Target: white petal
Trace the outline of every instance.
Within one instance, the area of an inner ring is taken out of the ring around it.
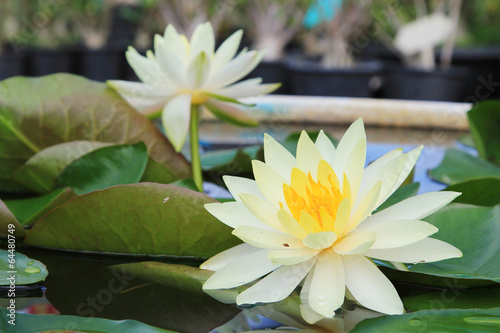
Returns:
[[[363,191],[360,190],[357,198],[354,205],[354,209],[356,209],[366,197],[369,190],[378,182],[382,182],[379,199],[374,207],[377,207],[386,200],[381,198],[386,198],[388,193],[392,190],[393,186],[397,181],[406,162],[408,157],[406,154],[401,154],[389,160],[382,168],[378,168],[377,173],[371,176],[370,182],[363,187]]]
[[[351,232],[345,236],[333,246],[333,249],[336,253],[348,255],[354,254],[358,254],[362,253],[366,251],[373,245],[376,240],[376,236],[375,232]]]
[[[305,261],[317,255],[321,251],[309,248],[294,248],[296,249],[276,250],[268,250],[268,258],[276,264],[291,265],[297,264]]]
[[[228,264],[238,260],[242,257],[261,251],[261,249],[250,245],[245,243],[233,247],[229,249],[219,253],[206,261],[202,264],[200,266],[201,269],[216,271],[220,269]]]
[[[366,140],[366,136],[363,121],[361,117],[350,126],[344,135],[339,142],[336,151],[334,160],[332,164],[332,167],[337,175],[339,176],[339,181],[342,182],[342,176],[346,171],[346,165],[350,155],[353,150],[360,141],[361,140]]]
[[[265,163],[273,169],[280,173],[287,182],[288,184],[290,181],[291,171],[293,167],[296,167],[296,161],[293,155],[285,148],[269,135],[265,134],[264,137],[264,147]]]
[[[236,300],[238,305],[247,304],[264,303],[268,303],[280,301],[290,295],[311,269],[317,259],[313,258],[299,264],[290,266],[282,266],[251,287],[246,290],[239,295]]]
[[[335,311],[344,303],[345,287],[345,277],[343,265],[341,257],[337,254],[330,250],[322,252],[318,257],[318,259],[315,265],[308,296],[309,306],[316,312],[328,318],[334,317]]]
[[[240,197],[243,203],[254,216],[264,223],[274,228],[279,231],[285,231],[277,215],[279,209],[272,205],[267,201],[255,195],[251,194],[241,193]]]
[[[213,56],[215,42],[213,29],[210,22],[206,22],[197,26],[191,37],[190,42],[191,49],[190,50],[190,62],[192,62],[199,54],[203,52],[210,58]]]
[[[181,60],[183,65],[182,68],[187,68],[188,62],[188,50],[189,44],[184,41],[184,36],[179,35],[174,26],[169,24],[165,30],[164,36],[161,40],[155,36],[155,53],[157,53],[157,47],[156,43],[159,42],[158,48],[159,47],[165,48],[168,52],[173,52],[177,58]]]
[[[210,62],[206,53],[201,51],[194,59],[191,63],[188,69],[186,76],[186,85],[190,88],[195,89],[199,88],[206,82],[210,68]]]
[[[402,247],[390,249],[379,249],[369,250],[365,252],[365,255],[372,258],[397,262],[410,263],[433,262],[451,258],[461,257],[462,255],[461,251],[455,247],[443,241],[431,238],[426,238],[422,240]]]
[[[298,141],[296,154],[297,158],[297,167],[307,175],[310,171],[313,179],[316,179],[318,167],[319,163],[323,158],[321,154],[316,146],[305,131],[302,131]]]
[[[251,78],[220,89],[215,90],[214,93],[218,95],[226,96],[234,98],[238,98],[256,96],[270,93],[279,87],[281,83],[263,84],[259,84],[263,80],[260,78]]]
[[[387,208],[371,216],[365,220],[362,225],[370,226],[370,228],[375,228],[375,225],[384,223],[390,220],[402,220],[406,219],[411,220],[419,220],[437,211],[452,201],[461,194],[457,192],[445,191],[439,192],[430,192],[411,197]]]
[[[396,290],[392,284],[371,261],[361,255],[342,256],[345,271],[346,285],[350,292],[360,304],[370,309],[387,314],[402,314],[404,310],[401,300]]]
[[[383,223],[375,224],[365,223],[367,224],[362,224],[354,231],[352,233],[372,231],[376,233],[376,242],[371,247],[371,249],[386,249],[404,246],[421,240],[437,232],[438,228],[426,222],[417,220],[390,220]]]
[[[359,193],[363,193],[367,188],[371,187],[374,183],[380,179],[377,175],[381,173],[385,169],[387,164],[392,160],[397,157],[402,155],[403,149],[401,148],[397,148],[385,154],[374,161],[369,165],[368,165],[364,171],[362,181],[360,186]]]
[[[162,72],[165,73],[164,78],[170,84],[181,88],[186,85],[186,72],[187,68],[184,60],[179,57],[177,51],[168,48],[166,42],[157,34],[155,41],[155,51],[158,64]]]
[[[325,133],[321,130],[316,140],[315,144],[323,158],[325,160],[332,166],[333,162],[336,150],[335,147],[331,141]]]
[[[240,29],[234,33],[223,42],[219,47],[215,53],[212,62],[211,70],[214,74],[216,72],[230,61],[235,55],[238,49],[244,31]]]
[[[162,77],[157,65],[155,62],[139,54],[133,47],[129,47],[126,53],[126,57],[129,64],[131,66],[138,77],[142,82],[147,83],[151,85],[161,85],[165,79]]]
[[[256,183],[262,193],[271,204],[278,208],[280,207],[279,203],[285,203],[283,191],[283,184],[287,183],[287,179],[284,177],[277,171],[268,165],[263,162],[257,160],[253,160],[252,163],[253,171]]]
[[[261,250],[239,258],[239,259],[229,263],[213,274],[203,285],[203,289],[227,289],[236,287],[253,281],[267,274],[277,268],[279,266],[272,263],[267,257],[268,249],[261,249]]]
[[[351,211],[351,215],[346,227],[346,232],[349,232],[361,223],[375,210],[378,200],[380,196],[381,189],[383,184],[382,181],[378,181],[372,188],[365,196],[363,200],[358,206],[355,210]]]
[[[364,170],[365,161],[366,157],[366,138],[360,140],[355,144],[348,157],[346,161],[344,172],[348,179],[351,189],[351,197],[356,198],[357,196]]]
[[[163,87],[153,86],[145,83],[116,80],[111,80],[106,83],[114,89],[129,103],[139,111],[143,109],[156,104],[161,105],[160,110],[164,106],[160,104],[165,104],[173,92],[174,91]]]
[[[285,233],[269,231],[257,228],[250,226],[240,226],[231,233],[236,236],[246,243],[261,248],[275,249],[298,248],[304,248],[302,241],[291,235]]]
[[[319,250],[327,248],[333,245],[333,244],[337,239],[337,235],[332,231],[322,231],[324,232],[313,233],[309,233],[302,241],[304,245],[310,248]]]
[[[232,60],[218,71],[211,76],[209,81],[207,85],[210,89],[215,90],[221,87],[223,87],[237,81],[245,76],[253,70],[262,58],[262,53],[254,51],[249,51],[251,52],[241,54]]]
[[[213,203],[205,204],[205,209],[211,214],[225,224],[235,229],[241,226],[245,225],[254,227],[270,231],[275,231],[275,229],[265,224],[257,218],[247,209],[245,205],[240,202],[228,202],[223,204],[219,203]]]
[[[407,158],[405,163],[396,181],[388,191],[384,195],[380,197],[379,202],[377,206],[385,201],[391,195],[396,191],[408,176],[412,170],[420,155],[423,148],[423,146],[419,146],[406,154]]]
[[[229,176],[225,175],[223,178],[225,184],[233,197],[237,202],[241,202],[239,195],[241,193],[247,193],[255,195],[259,197],[264,198],[255,181],[251,179],[240,177],[233,176]]]
[[[162,113],[162,123],[164,127],[166,135],[178,153],[181,150],[189,131],[191,96],[190,94],[183,94],[172,98],[165,106]]]
[[[310,324],[314,324],[325,317],[313,310],[309,304],[309,297],[312,279],[313,279],[314,271],[311,271],[306,277],[303,284],[300,295],[301,302],[300,307],[301,314],[305,321]]]
[[[114,89],[121,94],[132,97],[149,98],[156,102],[163,100],[168,97],[173,91],[166,88],[147,84],[147,83],[127,81],[117,80],[110,80],[105,82]]]

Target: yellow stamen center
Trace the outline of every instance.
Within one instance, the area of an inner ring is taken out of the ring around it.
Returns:
[[[187,93],[191,93],[191,102],[194,104],[203,104],[211,97],[207,95],[202,91],[196,90],[192,91]]]
[[[332,224],[336,218],[339,205],[345,196],[341,192],[339,188],[339,182],[332,168],[325,160],[321,162],[318,168],[318,177],[315,181],[309,171],[307,176],[304,172],[297,168],[292,169],[291,184],[283,184],[283,192],[286,203],[295,220],[300,223],[301,216],[304,212],[311,216],[316,222],[322,231],[332,230],[333,226]],[[283,207],[283,203],[279,204]]]

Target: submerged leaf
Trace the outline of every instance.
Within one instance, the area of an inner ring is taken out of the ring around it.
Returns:
[[[0,328],[2,328],[2,332],[46,332],[50,331],[65,332],[69,329],[73,332],[82,332],[95,333],[99,332],[114,333],[132,332],[151,333],[176,333],[176,332],[162,329],[144,324],[138,321],[130,320],[113,321],[107,319],[76,316],[52,315],[37,315],[20,313],[16,313],[15,318],[15,326],[9,324],[10,317],[8,315],[9,309],[0,309],[1,316],[0,323]],[[10,330],[14,327],[14,331]]]

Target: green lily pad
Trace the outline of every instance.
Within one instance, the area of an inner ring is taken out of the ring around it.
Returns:
[[[24,199],[8,200],[4,201],[8,208],[22,225],[32,225],[51,210],[62,204],[76,195],[70,188],[60,188],[44,195],[36,197]]]
[[[460,249],[463,254],[463,258],[449,259],[433,263],[417,264],[409,268],[410,272],[415,272],[444,277],[485,280],[500,282],[500,265],[498,265],[498,259],[500,255],[500,244],[498,240],[500,236],[500,206],[483,207],[461,204],[452,204],[424,219],[435,226],[440,230],[432,237],[449,243]]]
[[[25,244],[34,246],[81,251],[120,253],[135,255],[150,255],[183,256],[201,258],[207,258],[239,243],[238,239],[231,234],[232,229],[221,223],[204,209],[204,204],[217,201],[201,193],[170,185],[147,183],[114,186],[106,189],[89,193],[72,199],[63,205],[53,210],[35,224],[25,239]]]
[[[165,184],[169,184],[178,180],[180,180],[166,165],[158,162],[150,158],[149,157],[147,165],[140,182],[151,182]]]
[[[0,236],[13,238],[11,237],[13,236],[21,238],[25,236],[27,232],[19,222],[17,219],[2,200],[0,200]]]
[[[150,156],[158,162],[165,164],[179,179],[190,177],[189,162],[180,154],[176,153],[172,146],[154,124],[134,109],[112,89],[103,83],[92,81],[72,74],[56,74],[38,78],[14,77],[0,82],[0,190],[9,191],[19,190],[28,191],[25,185],[17,183],[12,174],[33,156],[48,147],[61,143],[80,140],[98,141],[112,143],[129,143],[144,142],[148,147]]]
[[[429,175],[436,181],[446,184],[451,185],[471,180],[489,177],[494,178],[500,178],[500,168],[493,164],[471,155],[463,151],[453,148],[446,150],[445,157],[439,166],[429,172]]]
[[[253,177],[252,160],[263,160],[263,151],[262,146],[252,146],[243,148],[219,150],[205,153],[201,155],[201,163],[205,179],[214,182],[219,185],[224,186],[224,182],[222,180],[222,176],[227,175],[231,175],[243,177]]]
[[[500,165],[500,101],[494,100],[478,102],[467,114],[471,135],[474,140],[475,146],[481,158],[488,160]]]
[[[400,315],[378,317],[378,318],[367,319],[358,324],[350,333],[370,333],[374,332],[395,333],[405,332],[410,333],[433,332],[493,333],[498,332],[500,325],[500,308],[495,308],[491,309],[464,309],[428,310]]]
[[[403,297],[403,302],[406,309],[413,312],[416,311],[434,309],[447,309],[454,308],[467,309],[478,308],[483,309],[496,308],[500,308],[500,285],[494,285],[486,288],[462,289],[453,288],[453,289],[446,288],[439,291],[431,292],[418,295]]]
[[[79,195],[106,188],[110,186],[136,183],[140,181],[145,170],[148,159],[147,147],[144,143],[140,142],[133,145],[115,145],[103,147],[95,150],[77,159],[67,166],[59,175],[57,179],[57,185],[61,187],[69,186]]]
[[[494,206],[500,204],[500,178],[480,178],[452,185],[445,189],[447,191],[452,191],[461,192],[462,194],[453,201],[456,203],[465,203],[480,206]]]
[[[11,251],[5,250],[0,250],[0,285],[5,286],[11,285],[12,280],[15,285],[25,285],[34,283],[45,280],[48,274],[47,267],[39,261],[31,259],[16,250]],[[9,278],[14,277],[14,280]]]
[[[9,309],[0,308],[1,315],[0,324],[1,332],[12,333],[23,333],[56,332],[67,332],[71,329],[71,332],[92,333],[117,333],[130,332],[153,333],[177,333],[174,331],[166,330],[144,324],[134,320],[128,320],[114,321],[106,319],[86,317],[55,315],[37,315],[18,313],[15,314],[15,325],[10,324]]]
[[[252,118],[245,112],[234,106],[227,104],[227,108],[230,108],[230,110],[226,109],[222,109],[211,103],[206,103],[205,107],[217,117],[221,120],[237,126],[257,126],[258,122]]]
[[[32,192],[44,194],[56,188],[56,184],[57,178],[61,171],[75,160],[84,155],[98,148],[108,145],[110,145],[106,143],[80,140],[58,144],[45,148],[34,155],[23,165],[14,171],[13,178],[18,184],[21,184]]]
[[[184,179],[178,180],[172,183],[170,183],[170,185],[174,185],[180,187],[185,188],[190,190],[199,192],[199,191],[194,181],[195,180],[191,178],[188,178]]]

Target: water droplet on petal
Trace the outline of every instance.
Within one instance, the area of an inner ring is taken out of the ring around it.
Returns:
[[[35,274],[40,272],[42,270],[38,267],[34,266],[30,266],[25,269],[25,273],[31,274]]]
[[[326,296],[324,295],[319,295],[318,298],[321,302],[322,301],[326,300]]]
[[[409,321],[409,325],[412,326],[416,327],[421,326],[423,325],[423,321],[419,319],[415,318],[414,318]]]
[[[31,260],[27,262],[26,265],[31,266],[34,264],[34,260]]]

